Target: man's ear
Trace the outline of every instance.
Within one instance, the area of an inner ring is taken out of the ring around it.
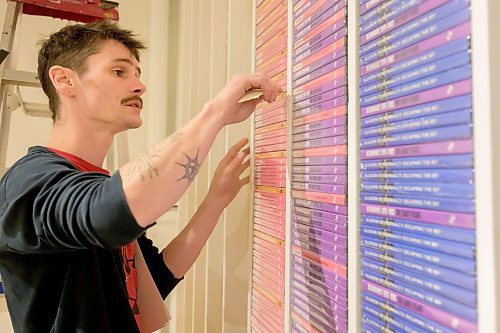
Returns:
[[[54,87],[59,94],[63,96],[74,96],[75,92],[73,88],[74,72],[70,69],[57,65],[53,65],[49,70],[49,76],[51,80]]]

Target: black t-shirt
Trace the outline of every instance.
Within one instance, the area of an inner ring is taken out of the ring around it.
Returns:
[[[109,176],[95,172],[81,172],[66,159],[42,147],[31,147],[27,154],[10,168],[0,182],[0,273],[3,281],[9,312],[16,332],[139,332],[129,304],[125,285],[120,247],[137,239],[146,262],[161,295],[165,298],[180,280],[176,279],[164,263],[161,254],[145,236],[145,230],[137,224],[126,202],[119,173]]]

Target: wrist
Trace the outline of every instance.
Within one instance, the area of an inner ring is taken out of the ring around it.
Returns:
[[[221,215],[227,205],[224,204],[220,198],[218,198],[213,195],[209,192],[208,193],[205,197],[200,206],[214,214],[218,214]]]
[[[203,107],[201,112],[206,120],[210,122],[214,122],[217,127],[218,130],[220,130],[226,126],[223,116],[223,112],[221,112],[221,108],[217,103],[215,100],[211,100],[207,102],[206,102]]]

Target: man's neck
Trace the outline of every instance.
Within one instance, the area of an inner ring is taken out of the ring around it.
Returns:
[[[56,122],[52,130],[47,143],[47,147],[53,148],[57,150],[72,154],[98,167],[102,167],[105,158],[114,138],[114,133],[90,131],[78,126],[62,126]]]

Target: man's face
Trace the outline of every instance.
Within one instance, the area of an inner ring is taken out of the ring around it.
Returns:
[[[86,62],[87,70],[79,76],[78,97],[78,108],[83,111],[86,118],[92,121],[92,126],[105,130],[110,130],[115,133],[132,128],[140,127],[142,123],[140,115],[142,107],[142,100],[140,96],[145,92],[146,87],[140,80],[140,68],[137,60],[124,45],[114,40],[106,40],[103,44],[99,53],[89,56]]]

